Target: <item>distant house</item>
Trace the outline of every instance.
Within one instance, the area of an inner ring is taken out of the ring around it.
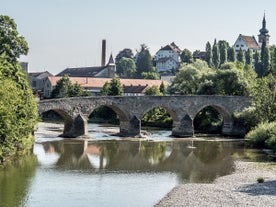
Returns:
[[[114,56],[110,55],[109,61],[105,66],[87,67],[68,68],[67,68],[55,76],[64,76],[66,75],[70,77],[94,77],[111,78],[116,77],[116,68],[113,57]]]
[[[199,59],[205,61],[206,57],[206,52],[205,51],[201,51],[195,54],[193,54],[193,59]]]
[[[50,72],[46,71],[42,72],[32,72],[28,73],[28,80],[32,88],[34,93],[36,93],[41,96],[43,95],[44,86],[47,78],[53,76]]]
[[[262,24],[262,28],[258,31],[260,32],[258,36],[258,43],[254,36],[248,36],[240,34],[234,44],[234,48],[236,51],[237,53],[240,49],[240,47],[243,51],[247,51],[249,49],[251,50],[253,54],[257,51],[260,50],[263,43],[264,41],[268,47],[269,45],[269,41],[270,35],[267,33],[269,32],[266,27],[266,21],[265,16],[264,14]]]
[[[146,88],[155,85],[160,86],[162,82],[162,80],[157,80],[137,79],[120,79],[121,84],[123,85],[124,89],[125,90],[124,95],[129,96],[137,96],[144,95],[145,91]],[[110,82],[113,78],[102,78],[80,77],[69,77],[71,82],[80,84],[85,90],[91,92],[93,96],[94,95],[99,95],[103,87],[106,82]],[[44,92],[44,96],[45,98],[49,98],[51,97],[51,93],[55,87],[57,83],[57,81],[61,79],[62,77],[53,76],[46,79],[43,92]],[[166,87],[169,84],[165,81],[163,81]]]
[[[180,65],[180,55],[182,51],[181,50],[173,41],[172,43],[163,47],[158,51],[157,52],[155,56],[156,67],[158,72],[161,72],[174,71],[178,69]]]

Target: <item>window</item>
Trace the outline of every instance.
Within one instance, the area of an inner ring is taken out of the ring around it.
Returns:
[[[239,45],[236,45],[236,47],[239,47]]]
[[[241,43],[241,47],[244,47],[243,43],[242,45]]]

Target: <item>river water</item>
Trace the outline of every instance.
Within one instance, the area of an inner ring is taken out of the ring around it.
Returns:
[[[33,154],[22,159],[14,165],[8,168],[0,170],[0,207],[15,207],[19,206],[30,207],[56,207],[63,206],[82,207],[91,206],[108,207],[125,206],[142,207],[153,206],[174,187],[179,184],[192,182],[205,183],[211,182],[216,178],[234,172],[234,159],[254,159],[262,154],[258,151],[245,149],[242,141],[233,142],[228,140],[217,141],[221,138],[195,139],[175,139],[170,137],[170,131],[153,131],[149,133],[148,138],[143,139],[123,138],[111,135],[118,131],[118,127],[89,124],[89,133],[92,139],[63,139],[58,137],[62,130],[63,126],[59,124],[40,123],[36,136],[36,142],[33,149]]]

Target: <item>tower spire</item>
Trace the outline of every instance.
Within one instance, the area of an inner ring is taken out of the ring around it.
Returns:
[[[262,44],[264,41],[268,47],[269,43],[269,39],[270,35],[269,34],[268,35],[269,31],[266,27],[266,23],[265,12],[264,10],[264,14],[262,22],[262,28],[259,30],[260,34],[258,35],[259,39],[259,43]]]

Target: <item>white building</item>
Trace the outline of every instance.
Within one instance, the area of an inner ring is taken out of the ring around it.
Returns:
[[[181,50],[173,41],[172,43],[164,47],[163,47],[156,53],[155,58],[156,64],[156,68],[158,72],[170,72],[174,71],[178,69],[180,65],[180,55],[182,51]]]

